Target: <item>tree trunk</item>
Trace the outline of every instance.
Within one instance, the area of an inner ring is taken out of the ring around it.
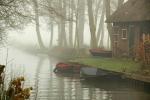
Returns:
[[[97,41],[99,42],[100,40],[99,46],[102,47],[103,47],[103,43],[104,33],[104,22],[105,10],[105,6],[103,2],[103,7],[101,15],[101,20],[100,18],[99,26],[97,34]],[[100,38],[101,36],[101,40]]]
[[[65,26],[65,19],[64,19],[66,16],[66,11],[65,6],[66,4],[64,0],[59,0],[59,5],[60,9],[59,7],[60,13],[63,17],[60,17],[59,23],[58,26],[59,31],[58,32],[58,45],[61,47],[63,47],[67,45],[66,35]]]
[[[58,23],[58,46],[62,46],[62,38],[61,29],[61,25],[58,21],[57,25]]]
[[[109,16],[110,18],[110,12],[111,14],[110,9],[111,11],[110,4],[110,0],[104,0],[106,9],[106,20]],[[107,37],[110,37],[110,42],[111,40],[112,28],[112,24],[111,23],[107,23],[108,34],[109,36]],[[109,42],[109,41],[108,40],[108,42]]]
[[[60,34],[59,32],[60,36],[59,38],[62,38],[60,42],[62,42],[60,44],[62,45],[59,45],[64,47],[67,46],[67,41],[66,36],[65,25],[66,27],[65,23],[65,19],[61,17],[60,20]],[[60,0],[60,7],[61,13],[65,18],[66,16],[66,7],[65,9],[66,5],[66,1],[64,0]]]
[[[101,31],[101,37],[99,45],[99,47],[103,47],[102,48],[104,47],[104,42],[103,44],[104,38],[104,21],[101,27],[102,28]]]
[[[77,7],[78,11],[78,20],[77,18],[78,22],[77,26],[78,28],[78,32],[79,38],[78,36],[79,40],[78,43],[79,41],[79,48],[82,48],[83,44],[83,38],[84,32],[84,28],[85,14],[85,0],[78,0],[78,9]]]
[[[54,26],[53,17],[52,19],[50,15],[51,13],[49,11],[49,15],[50,25],[50,37],[49,44],[49,48],[51,48],[53,44],[53,35],[54,31],[53,33]],[[47,0],[47,3],[49,7],[53,7],[52,3],[54,3],[50,0]]]
[[[78,28],[79,22],[79,0],[77,0],[77,4],[76,13],[75,17],[76,15],[76,20],[75,24],[76,22],[75,33],[75,37],[74,44],[74,48],[78,48],[77,49],[80,47],[80,43],[78,42],[80,42],[79,31],[79,26]]]
[[[96,27],[94,21],[93,11],[92,8],[93,8],[92,5],[92,0],[87,0],[88,8],[89,24],[91,37],[91,47],[93,48],[97,48],[97,43],[96,36],[95,31],[96,33]]]
[[[50,29],[51,27],[51,32],[50,39],[49,48],[52,47],[53,43],[53,22],[51,22],[51,26]]]
[[[99,10],[102,2],[104,0],[98,0],[98,3],[96,4],[95,15],[95,25],[97,25],[97,24],[98,20],[97,22]]]
[[[35,13],[35,17],[36,29],[37,36],[39,45],[41,49],[45,48],[44,44],[41,37],[40,30],[39,17],[38,3],[38,1],[37,0],[33,0],[34,8]]]
[[[63,22],[64,26],[63,24],[63,29],[64,33],[63,31],[64,41],[64,46],[66,47],[68,45],[67,40],[67,36],[65,28],[66,28],[66,21],[64,19]],[[63,10],[64,10],[63,12],[64,14],[65,19],[67,14],[66,12],[67,8],[66,10],[66,0],[63,0]]]
[[[79,39],[78,26],[78,8],[77,6],[76,17],[76,21],[75,34],[74,47],[75,49],[77,47],[78,50],[79,46]]]
[[[72,47],[73,47],[73,21],[69,21],[69,46]],[[70,0],[69,5],[69,9],[70,7],[69,12],[69,18],[73,20],[73,10],[72,6],[73,4],[73,0]]]
[[[60,46],[66,47],[67,45],[66,35],[65,26],[65,22],[62,18],[61,21],[60,25],[61,24],[60,26],[61,28],[60,27],[61,31],[61,37],[59,38],[62,38],[62,45]]]

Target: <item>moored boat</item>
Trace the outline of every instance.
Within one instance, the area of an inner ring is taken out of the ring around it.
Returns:
[[[80,71],[80,73],[81,77],[86,78],[92,78],[94,77],[105,76],[109,74],[105,71],[97,69],[99,68],[89,67],[82,67]]]
[[[112,57],[112,51],[108,50],[105,50],[101,48],[94,48],[96,49],[91,49],[89,50],[92,55],[94,56],[107,57]]]
[[[106,77],[104,78],[109,78],[116,77],[116,78],[120,77],[120,74],[116,72],[117,73],[109,71],[97,68],[93,67],[82,67],[80,71],[80,77],[86,79],[91,79],[102,78]]]
[[[54,70],[55,73],[80,73],[81,64],[80,66],[80,64],[72,63],[65,62],[61,62],[57,64],[56,65],[56,66]]]

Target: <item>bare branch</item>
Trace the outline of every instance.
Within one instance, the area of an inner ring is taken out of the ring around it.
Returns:
[[[70,18],[67,18],[63,15],[60,13],[59,14],[59,10],[58,12],[55,8],[45,5],[41,4],[41,6],[47,10],[49,14],[52,14],[57,16],[58,17],[63,19],[67,21],[76,21]]]

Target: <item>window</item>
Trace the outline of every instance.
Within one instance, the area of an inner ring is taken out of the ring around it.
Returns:
[[[122,39],[127,39],[127,29],[122,29]]]

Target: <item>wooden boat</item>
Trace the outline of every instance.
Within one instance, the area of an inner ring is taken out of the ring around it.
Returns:
[[[66,62],[67,63],[63,62],[59,62],[61,63],[56,64],[56,66],[54,70],[55,73],[80,73],[80,71],[81,65],[79,64],[74,63],[70,63]]]
[[[101,49],[103,48],[98,48],[94,49],[91,49],[89,50],[92,55],[94,56],[107,57],[112,57],[112,51]]]
[[[105,76],[109,74],[105,71],[97,69],[99,68],[89,67],[82,67],[80,71],[80,76],[83,78],[92,78],[94,77]]]
[[[109,71],[97,68],[91,67],[82,67],[80,71],[80,77],[86,79],[91,79],[105,77],[109,78],[110,77],[120,77],[120,74],[116,72],[117,73]]]

